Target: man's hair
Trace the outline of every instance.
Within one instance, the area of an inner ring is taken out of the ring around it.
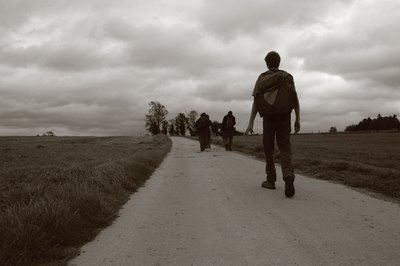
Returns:
[[[231,110],[230,112],[229,110],[228,115],[232,115],[233,114]]]
[[[281,58],[280,57],[278,53],[274,51],[271,51],[266,55],[265,60],[266,63],[268,68],[277,68],[279,67]]]

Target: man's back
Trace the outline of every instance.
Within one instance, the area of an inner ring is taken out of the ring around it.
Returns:
[[[196,129],[200,132],[208,132],[209,128],[209,124],[210,124],[208,119],[206,117],[202,116],[196,121]]]
[[[298,106],[298,100],[295,88],[293,76],[286,71],[275,68],[260,74],[257,80],[253,91],[253,95],[255,98],[257,110],[262,118],[264,115],[289,113]]]

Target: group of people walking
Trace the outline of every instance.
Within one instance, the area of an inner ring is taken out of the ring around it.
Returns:
[[[195,124],[197,131],[199,139],[200,145],[200,151],[204,151],[211,148],[211,141],[212,123],[210,119],[208,114],[202,113],[198,119]],[[232,111],[229,111],[227,115],[224,116],[221,127],[221,131],[226,151],[232,151],[232,142],[235,130],[236,121]]]
[[[283,178],[285,185],[285,193],[286,197],[293,197],[295,193],[294,182],[295,177],[294,170],[292,163],[292,153],[290,140],[291,126],[291,114],[294,109],[295,113],[295,121],[294,125],[295,133],[299,132],[300,128],[300,119],[299,102],[295,88],[293,76],[287,72],[279,69],[281,57],[276,51],[271,51],[266,55],[265,60],[268,70],[260,75],[257,80],[252,94],[253,100],[249,123],[243,135],[252,134],[254,122],[257,112],[263,119],[263,145],[266,161],[266,179],[262,184],[262,188],[272,189],[276,189],[275,183],[277,176],[274,161],[274,151],[275,139],[278,146]],[[212,124],[207,114],[202,113],[200,117],[196,122],[196,127],[198,131],[201,152],[210,147],[210,141],[212,129]],[[221,129],[226,151],[232,151],[232,142],[235,131],[236,120],[231,110],[224,116]]]

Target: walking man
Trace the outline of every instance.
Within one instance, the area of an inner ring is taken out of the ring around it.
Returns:
[[[232,151],[232,146],[233,136],[235,131],[235,127],[234,127],[236,123],[235,118],[233,115],[232,111],[229,111],[227,115],[225,115],[223,119],[222,126],[223,138],[226,150],[228,151]]]
[[[204,151],[206,149],[207,145],[208,134],[209,130],[209,126],[210,124],[206,114],[204,113],[202,113],[200,117],[196,122],[195,124],[199,138],[200,146],[201,151]]]
[[[206,149],[210,149],[211,147],[211,133],[212,123],[210,119],[208,114],[206,114],[206,118],[208,119],[208,125],[209,123],[208,128],[206,142]]]
[[[283,180],[285,181],[285,195],[288,197],[293,197],[295,193],[294,182],[295,176],[292,164],[292,153],[290,140],[291,124],[291,113],[294,108],[295,112],[295,121],[294,125],[295,133],[299,132],[300,128],[300,110],[299,103],[292,75],[284,71],[279,69],[280,62],[281,58],[277,52],[272,51],[267,54],[265,59],[268,70],[260,75],[257,80],[252,94],[254,98],[252,106],[250,118],[248,126],[244,134],[253,133],[253,126],[255,117],[258,112],[263,119],[263,144],[266,161],[266,181],[262,182],[262,187],[269,189],[276,189],[275,183],[276,181],[276,171],[273,158],[275,137],[280,153],[280,158],[282,169]]]

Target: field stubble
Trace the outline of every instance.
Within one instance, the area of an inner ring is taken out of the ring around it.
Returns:
[[[293,161],[296,171],[318,178],[334,181],[354,187],[360,188],[364,188],[396,198],[400,198],[400,133],[396,132],[383,132],[381,133],[321,134],[304,134],[292,135],[291,138],[293,153]],[[259,158],[264,158],[264,154],[262,144],[262,136],[235,136],[234,139],[233,149],[248,154],[253,155]],[[214,144],[222,145],[222,138],[216,138],[212,140]],[[279,152],[276,150],[276,161],[279,162]]]
[[[117,216],[118,210],[128,199],[130,194],[138,189],[159,165],[171,147],[171,141],[166,137],[158,137],[0,137],[0,265],[64,265],[68,259],[76,255],[79,247],[84,243],[93,239],[100,230],[110,224]]]

